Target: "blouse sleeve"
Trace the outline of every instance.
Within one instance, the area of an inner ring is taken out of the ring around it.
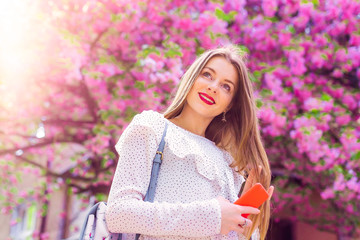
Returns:
[[[105,217],[108,228],[110,232],[119,233],[137,233],[156,236],[171,236],[201,237],[219,234],[221,226],[221,211],[219,203],[215,198],[203,201],[197,201],[189,203],[147,202],[142,201],[145,195],[149,184],[153,158],[159,145],[154,131],[151,127],[140,124],[134,124],[134,119],[123,133],[116,145],[116,149],[120,156],[113,180],[108,199],[107,209]]]

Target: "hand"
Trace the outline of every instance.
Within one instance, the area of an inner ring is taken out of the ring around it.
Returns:
[[[223,234],[227,234],[231,231],[235,231],[238,233],[244,233],[245,229],[251,227],[252,225],[252,221],[241,216],[241,214],[257,214],[261,211],[256,208],[245,206],[239,206],[232,203],[230,203],[230,201],[226,199],[221,196],[220,196],[216,198],[218,201],[220,205],[221,209],[221,229],[220,233]],[[242,227],[239,225],[243,225],[246,220],[246,226]]]
[[[247,179],[243,190],[241,194],[241,196],[250,189],[253,185],[257,183],[255,177],[255,169],[253,168],[250,172]],[[273,196],[274,186],[271,185],[267,191],[269,198],[267,199],[271,200],[272,194]],[[256,224],[255,229],[259,227],[260,222],[259,220]],[[258,171],[260,172],[262,171],[262,167],[260,166],[258,166]],[[245,236],[246,234],[249,229],[246,229],[244,233]]]
[[[241,196],[246,192],[254,185],[257,183],[255,177],[255,169],[253,168],[250,172],[245,184],[244,188],[242,192]],[[270,186],[268,190],[267,191],[269,195],[269,197],[268,199],[270,200],[272,196],[274,190],[274,186]],[[258,171],[260,172],[262,171],[262,167],[260,166],[258,166]]]
[[[255,168],[253,168],[249,173],[249,174],[246,180],[244,188],[241,195],[242,195],[246,192],[255,184],[256,184],[255,173]],[[262,171],[262,167],[260,166],[258,166],[258,171],[260,172]]]

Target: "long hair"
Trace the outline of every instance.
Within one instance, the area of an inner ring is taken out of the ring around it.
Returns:
[[[220,114],[213,119],[207,128],[205,133],[205,137],[216,143],[217,146],[230,152],[235,161],[230,166],[236,169],[241,173],[247,172],[251,169],[255,168],[255,181],[261,183],[267,190],[270,186],[271,174],[270,168],[267,156],[261,140],[258,119],[256,115],[257,110],[253,93],[253,88],[252,83],[248,75],[248,71],[245,62],[245,55],[234,44],[206,51],[200,55],[187,70],[181,79],[179,87],[171,104],[164,112],[164,117],[168,119],[174,118],[180,114],[186,102],[186,98],[199,74],[210,59],[216,56],[222,56],[235,67],[237,71],[239,83],[235,94],[230,104],[231,108],[226,113],[226,123],[221,122],[222,114]],[[247,233],[247,238],[249,238],[257,225],[259,224],[261,239],[264,240],[269,226],[270,210],[270,201],[268,200],[260,207],[261,213],[257,215],[250,215],[250,218],[253,222],[252,228]],[[262,172],[257,171],[259,164],[262,168]]]

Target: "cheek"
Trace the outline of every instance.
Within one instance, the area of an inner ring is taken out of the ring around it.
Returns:
[[[193,87],[198,88],[205,88],[203,87],[207,86],[208,83],[207,80],[202,77],[198,77],[195,81]]]
[[[223,96],[224,102],[226,105],[230,104],[233,98],[233,96],[229,94],[225,93],[224,94]]]
[[[197,92],[199,92],[201,90],[203,90],[205,85],[204,84],[202,80],[198,78],[194,83],[194,84],[191,89],[189,93],[190,94],[194,94],[192,95],[196,94],[197,96]]]

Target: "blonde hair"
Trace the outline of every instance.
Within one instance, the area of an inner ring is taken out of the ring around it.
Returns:
[[[270,168],[267,156],[261,140],[258,121],[256,114],[257,110],[253,93],[253,87],[248,75],[248,71],[245,62],[245,55],[239,48],[234,45],[229,45],[206,51],[200,55],[187,70],[181,79],[180,85],[172,102],[168,108],[164,111],[164,117],[168,119],[174,118],[180,114],[186,102],[186,98],[199,74],[210,59],[216,56],[224,57],[228,61],[235,67],[238,73],[238,85],[237,90],[230,104],[231,108],[226,113],[226,123],[221,122],[222,113],[215,117],[206,129],[205,137],[215,142],[217,146],[229,151],[235,160],[230,166],[242,172],[255,168],[255,181],[261,183],[267,190],[270,186],[271,174]],[[268,200],[260,207],[261,213],[257,215],[250,215],[250,218],[253,222],[253,226],[247,233],[247,238],[249,238],[257,225],[259,224],[261,239],[265,239],[269,224],[270,212],[270,201]],[[257,171],[259,164],[262,168],[262,172]]]

